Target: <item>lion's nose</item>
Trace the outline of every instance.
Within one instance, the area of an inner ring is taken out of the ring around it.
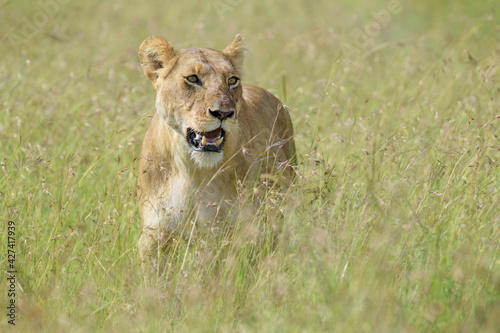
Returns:
[[[233,117],[235,112],[234,111],[230,111],[214,110],[215,111],[209,110],[209,112],[212,116],[221,120],[222,121],[229,118]]]

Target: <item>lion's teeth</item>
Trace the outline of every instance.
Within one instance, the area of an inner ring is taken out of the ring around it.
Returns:
[[[204,135],[202,138],[201,144],[204,146],[206,145],[206,139]]]
[[[224,138],[222,137],[216,140],[216,145],[217,147],[220,146],[220,145],[222,142]]]

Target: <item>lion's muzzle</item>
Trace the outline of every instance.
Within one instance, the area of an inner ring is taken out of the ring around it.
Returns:
[[[225,133],[223,129],[221,127],[209,132],[198,132],[192,129],[188,129],[187,134],[187,141],[191,147],[193,149],[197,151],[210,152],[221,152],[224,144]]]
[[[221,120],[221,121],[225,120],[234,116],[235,112],[231,110],[230,111],[226,111],[218,110],[213,111],[209,109],[209,111],[210,115],[216,118]]]

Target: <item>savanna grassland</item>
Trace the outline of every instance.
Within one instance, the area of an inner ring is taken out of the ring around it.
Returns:
[[[252,1],[229,0],[189,1],[2,1],[0,7],[0,161],[1,238],[0,327],[1,332],[156,332],[499,332],[500,323],[500,3],[496,1]],[[280,97],[289,108],[295,126],[299,177],[292,188],[273,188],[258,217],[239,219],[233,237],[194,241],[179,246],[171,258],[173,274],[153,288],[144,286],[137,247],[141,230],[136,198],[137,171],[141,142],[154,111],[154,89],[143,75],[137,59],[138,46],[148,35],[162,35],[177,48],[196,46],[223,49],[238,32],[244,36],[250,48],[244,81],[262,86]],[[274,246],[260,240],[263,219],[282,224]],[[15,298],[9,296],[8,265],[16,267]],[[15,328],[8,321],[10,299],[15,299]],[[8,221],[13,221],[15,246],[9,248]],[[15,261],[9,262],[8,249],[15,250]]]

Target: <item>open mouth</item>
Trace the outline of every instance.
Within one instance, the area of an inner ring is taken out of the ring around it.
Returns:
[[[187,129],[187,140],[189,144],[193,149],[197,151],[212,152],[216,152],[220,153],[224,144],[225,133],[223,129],[219,127],[215,130],[208,132],[198,132],[192,129]]]

